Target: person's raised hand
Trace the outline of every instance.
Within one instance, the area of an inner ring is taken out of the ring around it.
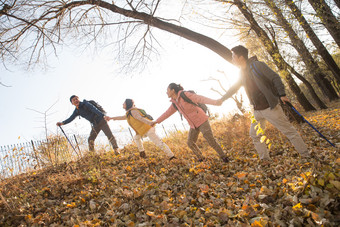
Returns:
[[[107,122],[108,121],[112,119],[108,116],[104,116],[104,118]]]
[[[216,104],[217,106],[221,106],[223,104],[223,100],[222,99],[218,99]]]
[[[288,97],[287,96],[283,96],[279,98],[281,99],[281,100],[285,105],[287,101],[289,104],[290,101]]]

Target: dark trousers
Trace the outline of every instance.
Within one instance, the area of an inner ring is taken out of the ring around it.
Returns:
[[[214,137],[210,126],[209,121],[207,121],[197,128],[193,129],[194,128],[190,128],[187,143],[189,147],[199,159],[203,159],[203,157],[202,153],[196,143],[200,132],[202,132],[203,136],[207,141],[212,148],[217,152],[221,159],[225,158],[226,156],[221,147],[217,142]]]
[[[94,124],[92,125],[92,129],[90,133],[90,135],[88,139],[89,149],[90,151],[94,151],[94,141],[97,137],[100,131],[102,130],[107,137],[113,148],[114,149],[118,148],[118,146],[115,138],[112,133],[106,120],[104,119],[102,119],[98,124]]]

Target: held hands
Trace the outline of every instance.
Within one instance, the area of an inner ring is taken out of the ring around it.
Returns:
[[[152,121],[151,124],[152,128],[153,127],[158,123],[156,121]]]
[[[107,121],[111,121],[109,120],[114,119],[108,116],[104,116],[104,119]]]
[[[217,106],[221,106],[222,105],[224,100],[220,99],[218,99],[216,104]]]

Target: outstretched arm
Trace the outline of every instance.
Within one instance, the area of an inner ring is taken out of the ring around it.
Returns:
[[[227,92],[225,95],[224,94],[220,100],[220,102],[222,102],[226,100],[236,93],[240,88],[242,86],[242,82],[241,79],[233,85]]]
[[[218,100],[211,99],[201,95],[198,95],[194,93],[188,92],[183,93],[191,100],[195,103],[202,103],[212,105],[216,105],[218,106],[222,104],[222,102],[221,102],[217,99]]]
[[[152,126],[157,123],[159,124],[168,118],[172,115],[177,111],[173,105],[172,103],[169,108],[155,121],[153,121]]]
[[[126,120],[127,118],[125,115],[123,116],[118,116],[114,117],[104,116],[104,118],[106,121],[113,120]]]
[[[74,110],[74,111],[71,116],[67,119],[61,122],[57,122],[57,126],[59,126],[67,124],[71,122],[79,115],[78,112],[79,111]]]

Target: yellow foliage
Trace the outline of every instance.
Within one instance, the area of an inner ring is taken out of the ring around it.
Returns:
[[[292,207],[293,209],[294,210],[300,210],[302,207],[301,203],[299,203]]]
[[[251,225],[253,227],[263,227],[263,226],[260,221],[255,220]]]
[[[261,136],[260,141],[262,144],[266,139],[268,137],[264,136]]]
[[[247,173],[243,172],[239,172],[234,175],[239,179],[244,179],[246,177]]]
[[[70,204],[65,205],[69,208],[73,208],[76,207],[76,204],[73,202]]]

